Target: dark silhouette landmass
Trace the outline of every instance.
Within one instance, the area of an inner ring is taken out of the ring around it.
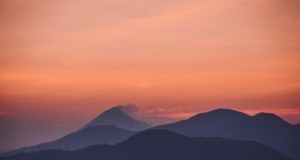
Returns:
[[[73,151],[50,150],[31,153],[18,154],[10,157],[0,158],[0,160],[98,160],[102,159],[107,160],[198,160],[202,159],[209,160],[292,160],[292,159],[271,148],[256,142],[234,140],[222,138],[194,138],[181,135],[165,130],[147,130],[133,136],[121,143],[114,146],[104,145],[99,145],[85,148],[80,150]]]
[[[10,155],[18,153],[27,152],[31,152],[45,150],[53,149],[72,150],[80,149],[88,146],[100,144],[115,144],[119,142],[123,141],[134,134],[136,132],[133,132],[118,128],[114,126],[91,126],[70,134],[59,139],[55,141],[34,146],[22,148],[14,151],[9,152],[6,154]]]
[[[150,127],[150,126],[143,122],[139,121],[135,119],[121,109],[124,106],[118,106],[110,109],[104,112],[98,116],[93,120],[87,124],[77,131],[74,132],[59,139],[54,141],[33,146],[26,147],[15,150],[5,153],[6,155],[10,155],[18,153],[27,152],[39,151],[44,150],[54,149],[69,150],[73,150],[83,148],[91,145],[102,144],[114,144],[120,142],[124,140],[135,133],[135,132],[131,130],[143,130]]]
[[[300,122],[299,124],[295,124],[294,126],[300,133]]]
[[[85,127],[103,125],[114,125],[114,126],[128,130],[135,131],[141,131],[150,128],[151,126],[144,122],[138,120],[132,117],[128,114],[121,108],[125,107],[121,105],[112,108],[104,112],[87,124]]]
[[[27,147],[6,153],[7,158],[1,158],[7,160],[34,160],[38,159],[49,160],[68,160],[99,159],[120,160],[126,159],[130,160],[141,159],[145,160],[150,159],[166,160],[167,159],[207,159],[212,160],[216,159],[233,160],[237,159],[250,160],[270,160],[291,160],[283,154],[296,159],[300,159],[300,125],[294,125],[290,124],[274,114],[266,113],[262,113],[252,116],[237,111],[226,109],[219,109],[205,113],[201,113],[188,119],[175,123],[154,127],[161,130],[149,130],[134,135],[137,131],[146,130],[150,126],[145,123],[135,119],[123,110],[122,106],[116,106],[104,112],[87,124],[76,131],[55,141],[42,144],[35,146]]]
[[[300,159],[300,133],[296,126],[290,124],[274,114],[268,113],[260,113],[256,115],[252,116],[243,113],[228,109],[218,109],[216,110],[199,114],[188,119],[171,124],[163,125],[155,128],[165,129],[188,136],[207,137],[221,137],[240,140],[249,140],[258,142],[267,145],[276,149],[287,155],[295,158]]]

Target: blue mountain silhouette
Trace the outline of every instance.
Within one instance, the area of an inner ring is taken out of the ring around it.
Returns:
[[[83,148],[91,145],[102,144],[114,144],[120,142],[124,140],[136,132],[129,130],[136,130],[145,129],[149,127],[147,124],[134,119],[122,110],[122,106],[118,106],[110,109],[106,111],[101,114],[96,118],[80,129],[74,132],[56,140],[51,142],[40,144],[35,146],[31,146],[22,148],[6,153],[6,154],[10,155],[23,152],[30,152],[51,149],[73,150]]]
[[[24,154],[20,154],[5,158],[0,159],[1,160],[77,160],[97,160],[101,159],[110,160],[186,160],[197,160],[201,159],[214,160],[293,160],[292,159],[271,148],[256,142],[234,140],[222,138],[194,138],[181,135],[165,130],[147,130],[131,137],[125,141],[114,146],[104,145],[91,146],[81,150],[73,151],[50,150]]]
[[[189,136],[206,137],[221,137],[234,139],[241,140],[249,140],[258,142],[267,145],[276,149],[290,156],[295,158],[300,159],[300,132],[295,126],[290,124],[274,114],[268,113],[260,113],[254,116],[250,116],[241,112],[236,111],[228,109],[218,109],[209,112],[203,113],[198,114],[186,120],[181,121],[171,124],[159,126],[157,128],[170,130],[181,134]]]
[[[135,131],[139,131],[144,130],[150,128],[150,125],[149,125],[144,122],[138,120],[132,117],[124,111],[123,112],[123,107],[125,107],[126,106],[118,105],[120,106],[113,107],[110,109],[104,112],[98,116],[86,125],[85,127],[103,125],[114,125],[114,126],[128,130]]]

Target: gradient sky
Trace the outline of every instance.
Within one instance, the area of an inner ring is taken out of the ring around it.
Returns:
[[[251,114],[262,112],[274,112],[292,123],[300,123],[300,20],[300,4],[299,0],[153,0],[0,0],[0,143],[0,151],[55,139],[79,127],[106,109],[117,104],[135,103],[140,109],[142,117],[154,123],[165,122],[188,117],[196,113],[210,110],[219,107],[236,109]]]

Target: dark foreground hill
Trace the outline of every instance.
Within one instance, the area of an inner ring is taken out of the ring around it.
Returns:
[[[218,109],[213,111],[197,114],[199,115],[194,116],[189,119],[170,124],[157,127],[161,129],[165,129],[188,136],[205,137],[221,137],[240,140],[249,140],[258,142],[269,146],[278,150],[287,155],[295,158],[300,160],[300,130],[294,125],[290,124],[274,114],[266,113],[262,113],[252,116],[237,111],[226,109]]]
[[[75,151],[70,151],[50,150],[31,153],[19,154],[5,158],[0,158],[0,160],[101,160],[99,159],[108,160],[198,160],[202,159],[211,160],[292,160],[281,153],[264,145],[254,142],[233,140],[221,138],[193,138],[184,136],[165,130],[147,130],[131,137],[123,142],[116,145],[115,146],[103,145],[94,146]]]

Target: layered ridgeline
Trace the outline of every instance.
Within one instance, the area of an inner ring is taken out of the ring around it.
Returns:
[[[91,145],[102,144],[115,144],[122,141],[126,139],[137,131],[143,130],[149,128],[149,125],[143,122],[137,120],[132,117],[124,111],[123,106],[118,106],[110,109],[104,112],[97,117],[95,119],[88,123],[80,129],[74,132],[56,140],[51,142],[41,144],[34,146],[26,147],[12,151],[7,153],[7,155],[10,155],[23,152],[30,152],[50,149],[73,150],[83,148]]]
[[[240,140],[249,140],[258,142],[269,146],[273,148],[278,150],[287,155],[295,158],[300,160],[300,133],[299,126],[293,125],[290,124],[274,114],[266,113],[262,113],[252,116],[239,112],[233,110],[225,109],[218,109],[216,110],[199,114],[188,119],[171,124],[163,125],[156,128],[165,129],[179,133],[187,136],[206,137],[221,137]]]
[[[252,116],[232,110],[224,109],[220,109],[209,112],[199,114],[189,119],[170,124],[155,127],[155,129],[164,129],[178,133],[186,136],[195,137],[208,137],[206,138],[190,138],[165,131],[150,131],[139,133],[132,137],[137,131],[144,130],[150,126],[145,123],[137,120],[132,117],[124,110],[123,106],[118,106],[107,110],[78,130],[55,141],[21,149],[10,152],[5,155],[10,155],[18,153],[34,152],[35,153],[19,154],[9,157],[8,159],[53,159],[90,159],[102,157],[109,160],[122,159],[114,154],[125,156],[129,159],[191,159],[195,158],[214,159],[228,159],[232,160],[237,159],[265,159],[263,160],[290,159],[279,153],[280,152],[296,159],[300,159],[299,125],[291,125],[279,117],[273,114],[263,113]],[[76,150],[93,145],[99,145],[94,147],[90,147],[80,150]],[[230,140],[211,137],[221,137],[236,140]],[[189,144],[196,140],[200,144]],[[243,142],[248,140],[258,142]],[[177,137],[172,140],[169,137]],[[117,143],[124,141],[123,143],[117,144]],[[143,157],[143,154],[148,155]],[[257,144],[261,143],[265,145]]]
[[[214,160],[286,160],[292,160],[292,159],[273,149],[264,145],[255,142],[247,141],[242,141],[220,138],[195,138],[183,136],[166,130],[148,130],[137,134],[124,141],[114,146],[106,145],[91,146],[81,150],[73,151],[52,150],[42,151],[32,153],[20,154],[5,158],[0,158],[0,160],[76,160],[97,160],[101,159],[110,160],[187,160],[197,160],[201,159]]]

